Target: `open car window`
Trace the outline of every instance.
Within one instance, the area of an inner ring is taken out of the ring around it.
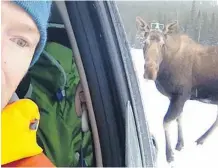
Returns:
[[[138,79],[146,115],[148,119],[148,124],[152,134],[155,138],[156,146],[158,147],[157,158],[157,167],[167,167],[172,164],[176,167],[202,167],[206,166],[215,167],[218,165],[214,149],[218,147],[216,141],[218,134],[217,128],[218,83],[218,69],[216,65],[218,62],[218,1],[147,1],[141,2],[133,1],[124,2],[118,1],[117,4],[131,50],[132,58]]]

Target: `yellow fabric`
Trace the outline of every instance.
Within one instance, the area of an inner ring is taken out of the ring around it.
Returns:
[[[1,115],[2,130],[1,131],[2,144],[1,163],[2,165],[5,164],[21,159],[39,154],[43,151],[42,150],[38,145],[36,139],[36,130],[30,130],[29,126],[32,120],[36,119],[40,120],[40,116],[37,105],[32,101],[28,99],[21,99],[5,107],[2,112]]]

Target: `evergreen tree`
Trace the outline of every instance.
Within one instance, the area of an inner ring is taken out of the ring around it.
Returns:
[[[160,9],[159,8],[157,15],[157,21],[160,22],[161,22],[162,18],[161,11],[160,13]]]
[[[192,2],[191,12],[191,16],[190,20],[191,24],[195,25],[194,24],[196,15],[196,1],[194,0]]]
[[[216,22],[215,17],[215,13],[212,13],[212,16],[210,22],[208,33],[210,44],[215,44],[217,40],[216,33],[217,29],[215,29]]]
[[[211,25],[210,23],[211,29],[213,29],[214,31],[216,23],[216,18],[214,17],[216,17],[214,12],[213,11],[212,15],[211,19],[212,17],[211,21]]]
[[[209,35],[208,31],[209,32],[208,30],[209,26],[208,22],[209,24],[208,16],[207,12],[204,12],[202,15],[202,32],[201,37],[202,35],[203,44],[208,44],[209,43],[209,39],[208,41],[209,38],[208,33]]]
[[[197,29],[196,22],[196,18],[195,20],[196,16],[196,1],[194,0],[192,2],[190,13],[190,16],[188,20],[184,23],[188,24],[185,26],[186,32],[192,39],[197,40],[197,36],[198,36],[196,32],[196,27]]]
[[[166,24],[167,24],[168,19],[166,13],[164,13],[163,19],[163,23]]]
[[[196,20],[197,24],[197,32],[196,30],[197,34],[197,41],[200,42],[201,37],[202,23],[201,15],[201,11],[199,9]]]

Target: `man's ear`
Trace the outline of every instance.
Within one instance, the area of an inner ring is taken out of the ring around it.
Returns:
[[[164,30],[164,34],[167,35],[168,34],[177,33],[179,29],[178,21],[174,21],[174,22],[167,24]]]
[[[143,32],[144,34],[149,32],[150,31],[150,27],[141,17],[137,16],[136,19],[136,25],[137,31],[141,32],[139,33]]]

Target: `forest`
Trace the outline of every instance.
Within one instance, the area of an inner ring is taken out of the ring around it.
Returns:
[[[206,45],[218,45],[218,5],[217,0],[209,1],[167,1],[163,1],[116,1],[120,14],[129,42],[130,46],[136,48],[140,48],[140,44],[136,37],[136,24],[135,20],[136,16],[142,17],[147,23],[156,22],[162,23],[166,25],[168,23],[178,20],[179,25],[180,27],[180,31],[189,35],[192,39],[201,44]]]

